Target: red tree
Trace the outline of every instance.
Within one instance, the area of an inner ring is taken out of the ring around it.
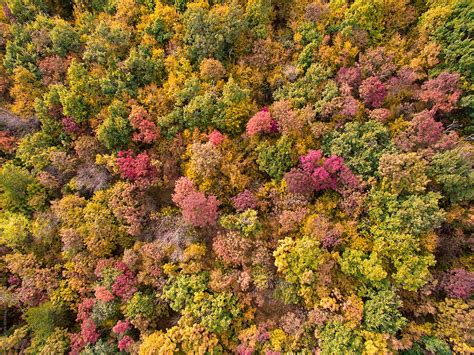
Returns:
[[[264,107],[264,108],[253,116],[248,122],[246,128],[247,135],[252,136],[256,135],[260,133],[274,133],[278,132],[277,122],[273,119],[268,109],[269,108]]]
[[[154,142],[158,138],[159,134],[159,130],[156,125],[152,120],[150,115],[148,113],[143,107],[139,106],[133,106],[131,112],[129,116],[129,120],[136,132],[133,133],[132,140],[136,142],[141,142],[149,144]]]
[[[206,197],[202,192],[197,191],[193,183],[187,177],[181,177],[176,183],[175,188],[175,192],[172,197],[174,203],[176,203],[182,210],[183,217],[186,222],[196,227],[200,227],[211,226],[216,224],[218,208],[219,203],[215,196]]]
[[[150,158],[146,152],[143,152],[135,156],[131,150],[126,151],[120,151],[116,160],[117,164],[119,167],[121,176],[124,178],[129,180],[147,184],[152,182],[157,176],[157,171],[151,162]]]

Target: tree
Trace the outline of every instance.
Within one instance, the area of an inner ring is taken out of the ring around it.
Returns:
[[[34,183],[34,179],[26,169],[14,165],[10,163],[3,165],[0,171],[0,186],[2,194],[1,204],[7,208],[18,211],[27,209],[27,206],[29,194],[29,188]]]
[[[397,309],[401,306],[401,303],[393,291],[381,291],[374,294],[364,303],[364,322],[367,329],[373,332],[389,333],[394,334],[406,324],[406,320]]]
[[[124,310],[124,315],[138,328],[142,327],[142,324],[147,325],[155,319],[153,318],[161,316],[160,311],[156,304],[154,295],[150,294],[146,294],[141,292],[136,292],[130,299],[127,303]]]
[[[266,173],[271,177],[277,180],[281,179],[286,171],[290,168],[293,163],[294,157],[293,159],[292,148],[293,144],[292,140],[285,136],[282,136],[275,144],[265,141],[260,144],[256,150],[257,154],[257,160],[256,160],[260,170]]]
[[[57,19],[55,25],[52,29],[50,33],[51,42],[52,48],[53,53],[58,55],[64,57],[71,52],[75,52],[78,51],[81,44],[80,41],[80,36],[72,26],[67,22],[61,19]]]
[[[331,70],[318,63],[313,63],[306,72],[304,76],[299,77],[296,81],[288,83],[288,84],[276,90],[273,95],[275,100],[286,99],[290,100],[296,108],[302,108],[307,104],[314,103],[318,100],[322,90],[325,86],[327,79],[331,77]]]
[[[190,158],[187,169],[187,174],[194,177],[200,181],[208,183],[211,179],[219,175],[219,172],[222,160],[222,156],[220,150],[216,148],[212,142],[208,142],[204,144],[197,143],[190,144],[188,148],[190,152]]]
[[[470,26],[470,19],[472,15],[472,6],[469,5],[469,1],[462,0],[454,3],[453,11],[449,15],[445,23],[436,29],[435,38],[442,45],[441,54],[443,62],[440,66],[462,73],[472,82],[473,78],[472,70],[468,69],[472,66],[472,58],[469,53],[469,48],[471,48],[473,40],[470,34],[472,30]]]
[[[407,153],[403,154],[385,154],[380,157],[378,173],[382,178],[382,184],[386,185],[393,192],[398,194],[423,192],[428,184],[429,180],[426,175],[427,166],[427,162],[423,160],[420,156],[415,153]]]
[[[459,147],[459,148],[436,154],[433,158],[427,172],[430,177],[438,184],[439,184],[446,197],[455,203],[463,201],[469,201],[474,198],[473,194],[474,174],[470,163],[471,151],[467,146]]]
[[[371,220],[374,225],[382,225],[384,229],[417,235],[428,232],[440,226],[445,217],[445,213],[438,205],[441,195],[434,192],[429,192],[423,195],[410,195],[400,198],[395,194],[381,191],[370,193],[369,200],[369,215]]]
[[[118,166],[119,166],[120,172],[123,178],[140,183],[148,184],[153,182],[157,176],[157,170],[152,163],[150,158],[146,152],[142,152],[135,156],[135,154],[130,150],[126,151],[119,151],[116,161]]]
[[[133,134],[132,139],[135,142],[142,142],[148,144],[153,143],[159,136],[159,129],[158,129],[148,113],[143,107],[139,106],[133,106],[131,110],[130,114],[128,118],[132,126],[136,130]]]
[[[359,88],[359,92],[361,97],[364,101],[365,104],[373,108],[378,108],[382,106],[384,102],[386,95],[386,90],[384,84],[376,77],[369,77],[362,82]]]
[[[238,214],[232,215],[225,215],[220,218],[220,223],[224,228],[232,230],[239,231],[242,235],[247,236],[255,235],[261,230],[261,226],[258,220],[257,211],[250,209],[246,209],[245,211]]]
[[[341,258],[339,260],[342,272],[355,277],[363,283],[366,283],[372,286],[379,288],[383,285],[383,282],[388,275],[383,266],[382,261],[377,252],[373,252],[368,255],[360,250],[346,248],[343,253]]]
[[[320,150],[311,150],[305,155],[300,157],[300,163],[298,167],[293,169],[285,175],[285,179],[290,192],[300,193],[304,195],[311,195],[312,192],[330,189],[340,191],[347,189],[356,189],[360,187],[358,179],[344,163],[344,161],[341,157],[335,156],[324,158]]]
[[[218,120],[213,122],[217,128],[229,134],[235,135],[241,133],[243,127],[250,116],[257,108],[250,89],[240,84],[231,76],[224,86],[222,92],[223,115]]]
[[[183,40],[186,47],[187,53],[192,63],[199,64],[204,58],[214,58],[218,60],[223,60],[228,53],[232,50],[243,28],[243,9],[239,6],[217,5],[210,8],[208,4],[204,2],[190,3],[184,13],[183,21],[185,32]]]
[[[17,67],[14,71],[14,84],[10,91],[11,96],[16,101],[12,107],[13,112],[23,117],[28,118],[32,116],[34,112],[34,106],[35,98],[39,98],[41,95],[40,83],[36,75],[31,71],[23,67]]]
[[[232,231],[227,233],[220,233],[214,238],[212,246],[214,252],[218,258],[228,264],[239,265],[244,265],[250,263],[251,259],[251,252],[254,246],[251,239],[240,236],[238,233]]]
[[[132,91],[151,83],[160,83],[164,78],[164,72],[163,53],[159,51],[155,50],[148,46],[139,46],[136,48],[132,48],[128,57],[123,63],[123,67],[122,68],[125,82]]]
[[[98,113],[98,107],[97,102],[99,90],[98,83],[89,73],[86,66],[82,63],[79,63],[73,59],[67,71],[67,78],[68,88],[61,87],[59,91],[60,101],[64,115],[72,117],[76,122],[80,123],[88,121],[92,116]]]
[[[195,294],[195,300],[199,300],[193,304],[187,309],[185,309],[184,314],[189,314],[201,324],[205,329],[211,333],[223,333],[228,331],[234,321],[242,316],[241,308],[235,295],[228,293],[223,293],[211,294],[203,292]]]
[[[109,208],[106,206],[107,201],[104,197],[103,191],[98,191],[95,196],[94,199],[87,203],[82,212],[84,217],[83,223],[79,227],[79,231],[88,250],[91,254],[100,257],[110,256],[117,246],[125,247],[129,246],[131,241],[127,236],[122,225],[118,224]]]
[[[318,269],[328,256],[320,249],[320,242],[308,236],[304,236],[296,239],[288,237],[280,241],[278,246],[273,254],[275,258],[275,265],[286,281],[296,285],[298,291],[298,295],[302,297],[308,306],[314,304],[314,286],[317,282],[319,277]]]
[[[99,141],[109,150],[114,150],[127,148],[132,136],[132,127],[129,120],[127,119],[128,113],[123,103],[115,101],[107,108],[107,116],[98,128],[96,134]]]
[[[63,84],[65,83],[67,71],[72,59],[70,57],[66,58],[63,58],[57,55],[53,55],[45,58],[38,62],[39,71],[41,72],[42,80],[43,85],[48,86],[54,84]]]
[[[443,124],[434,120],[432,112],[425,110],[416,114],[415,114],[407,126],[405,130],[401,131],[395,138],[395,142],[403,151],[411,151],[419,149],[436,148],[436,144],[441,141],[444,135],[443,132]]]
[[[474,292],[474,273],[463,269],[455,269],[450,271],[445,275],[443,279],[442,286],[447,295],[451,298],[457,298],[468,299]]]
[[[347,165],[354,173],[359,174],[366,178],[373,176],[377,170],[380,158],[384,153],[389,152],[392,148],[389,132],[385,126],[381,123],[376,121],[368,121],[363,123],[353,122],[346,124],[342,132],[335,132],[331,134],[325,139],[324,150],[331,154],[343,157]]]
[[[251,117],[247,124],[246,133],[251,137],[263,133],[278,133],[278,127],[276,121],[272,117],[268,108],[264,107],[263,109]]]
[[[56,305],[50,302],[46,302],[36,307],[30,307],[26,313],[26,322],[33,333],[36,341],[46,341],[49,336],[52,335],[56,327],[65,325],[66,319],[64,311]]]
[[[224,77],[226,73],[226,71],[222,63],[218,60],[211,58],[207,58],[201,61],[200,68],[200,76],[205,80],[209,80],[215,82]]]
[[[182,210],[183,217],[186,222],[196,227],[214,226],[217,218],[217,209],[219,203],[215,196],[206,197],[202,192],[197,191],[193,183],[185,177],[181,177],[175,184],[175,191],[173,195],[173,202],[179,206]]]
[[[322,354],[343,353],[349,352],[356,353],[361,353],[363,345],[362,342],[362,338],[348,326],[337,322],[329,322],[319,334],[321,351]]]
[[[235,209],[239,212],[243,212],[247,209],[254,209],[257,207],[258,201],[255,195],[250,191],[246,189],[247,190],[245,190],[234,197],[232,199],[233,204]]]
[[[28,219],[24,215],[7,212],[0,216],[0,243],[8,247],[16,249],[21,248],[26,244],[29,236],[30,224]]]
[[[461,91],[459,88],[459,74],[454,74],[443,72],[433,79],[424,82],[418,95],[419,101],[425,102],[433,113],[441,112],[442,113],[448,113],[455,109],[457,103],[461,95]]]
[[[191,304],[195,295],[207,289],[208,275],[205,273],[200,273],[195,275],[178,275],[176,278],[169,281],[163,290],[163,297],[170,302],[170,306],[173,310],[178,311]]]

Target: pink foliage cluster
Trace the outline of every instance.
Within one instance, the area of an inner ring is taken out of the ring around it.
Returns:
[[[132,140],[136,142],[141,142],[149,144],[154,142],[158,137],[159,131],[156,125],[152,120],[149,114],[143,107],[139,106],[133,106],[130,114],[129,119],[132,125],[136,130],[132,136]]]
[[[103,286],[97,286],[95,290],[95,297],[99,300],[105,302],[109,302],[115,299],[114,295],[105,287]]]
[[[246,128],[246,132],[248,136],[254,136],[261,133],[278,133],[278,128],[277,123],[272,117],[268,109],[269,108],[264,107],[263,109],[251,117],[247,124]]]
[[[327,189],[332,189],[338,191],[343,187],[356,188],[359,184],[358,180],[349,168],[345,165],[342,157],[332,156],[325,158],[320,150],[311,150],[304,156],[300,157],[300,163],[298,167],[293,169],[285,175],[285,179],[290,192],[308,195],[315,191],[319,191]]]
[[[272,104],[271,108],[271,112],[273,116],[277,122],[278,129],[281,133],[285,134],[298,133],[303,129],[304,124],[304,120],[302,116],[298,112],[293,109],[292,103],[288,100],[281,100]]]
[[[83,321],[89,318],[90,315],[92,311],[92,309],[95,303],[95,299],[91,298],[85,298],[78,306],[77,317],[77,321]]]
[[[285,178],[289,191],[293,193],[299,193],[297,194],[307,195],[311,194],[314,190],[314,185],[313,187],[312,179],[310,175],[304,171],[298,168],[292,168],[285,176]]]
[[[392,76],[395,72],[397,67],[393,60],[393,55],[389,54],[387,50],[383,47],[378,47],[368,51],[364,54],[360,55],[358,66],[360,69],[363,77],[375,76],[382,80],[385,80]]]
[[[356,191],[351,191],[343,193],[344,197],[341,201],[340,205],[343,211],[351,217],[356,218],[362,213],[364,204],[365,202],[366,196],[363,192],[355,190]]]
[[[72,117],[64,117],[62,120],[62,124],[66,132],[70,134],[76,134],[80,133],[81,129],[80,127],[75,121]]]
[[[236,349],[237,354],[240,355],[250,355],[254,354],[255,351],[254,348],[248,346],[244,344],[239,344]]]
[[[88,344],[93,344],[100,338],[100,334],[97,331],[96,326],[92,319],[84,319],[81,325],[81,329],[80,333],[71,334],[71,350],[70,354],[74,355],[79,354],[84,347]]]
[[[454,269],[447,273],[442,283],[442,287],[449,297],[453,298],[457,298],[468,299],[474,292],[474,272],[470,272],[464,269]]]
[[[234,197],[232,199],[233,204],[236,210],[239,212],[243,211],[247,209],[254,209],[257,207],[258,201],[254,193],[246,189],[247,190],[245,190]]]
[[[146,152],[142,152],[135,156],[135,154],[130,150],[125,151],[120,151],[116,160],[118,166],[122,177],[129,180],[134,181],[146,183],[151,183],[157,176],[157,171],[151,162],[150,158]]]
[[[209,135],[208,138],[211,143],[215,146],[219,146],[223,142],[225,137],[222,133],[217,130],[213,130]]]
[[[130,329],[130,324],[128,320],[125,321],[119,320],[116,324],[112,329],[112,331],[116,334],[123,334],[128,330]]]
[[[413,137],[415,141],[418,145],[427,146],[432,145],[439,141],[443,133],[443,124],[434,120],[434,118],[426,111],[424,111],[416,115],[415,115],[412,121],[412,124],[416,132],[416,136]]]
[[[172,197],[173,202],[181,208],[183,217],[186,222],[196,227],[202,227],[215,225],[217,218],[218,207],[219,203],[216,197],[212,195],[207,197],[201,192],[197,190],[192,181],[185,177],[181,177],[176,183],[175,187],[175,191]]]
[[[121,351],[128,351],[133,344],[135,343],[133,339],[130,336],[126,335],[128,336],[124,336],[118,343],[118,349]]]
[[[323,237],[321,240],[321,246],[329,250],[331,250],[342,242],[342,237],[341,239],[342,234],[341,230],[337,229],[330,229]]]
[[[103,277],[104,270],[109,269],[114,269],[120,272],[115,278],[110,289],[103,286],[97,286],[95,290],[95,295],[97,299],[106,302],[111,302],[116,296],[126,301],[126,300],[130,299],[137,290],[137,281],[134,274],[123,261],[113,261],[113,259],[102,259],[98,261],[95,271],[95,274],[99,279]]]
[[[337,83],[340,85],[346,84],[352,88],[353,88],[357,87],[360,83],[361,79],[361,72],[359,68],[355,67],[343,67],[341,68],[340,68],[337,74],[336,79]]]
[[[388,120],[391,115],[391,111],[387,109],[383,108],[379,108],[369,111],[369,118],[373,120],[376,120],[380,122],[384,123]]]
[[[253,249],[254,251],[254,246],[250,239],[241,236],[235,233],[230,233],[226,234],[219,234],[215,237],[213,241],[212,248],[215,254],[222,260],[226,263],[230,264],[239,265],[243,265],[249,261]]]
[[[432,111],[425,110],[416,114],[415,114],[408,127],[402,132],[396,136],[394,140],[398,147],[405,151],[411,151],[421,149],[433,148],[436,150],[445,150],[453,147],[458,140],[458,136],[456,132],[452,132],[447,135],[444,131],[444,127],[442,123],[435,120]]]
[[[394,96],[407,95],[411,96],[413,92],[419,89],[416,81],[420,79],[420,75],[418,74],[412,69],[408,67],[402,67],[397,73],[397,75],[390,78],[387,82],[387,89],[390,96]]]
[[[281,226],[280,229],[280,233],[286,233],[296,231],[299,226],[306,216],[309,210],[305,207],[297,207],[291,210],[286,210],[282,211],[279,217],[279,222]]]
[[[339,224],[335,224],[331,223],[329,219],[323,216],[318,216],[314,218],[308,226],[308,230],[311,234],[313,236],[321,242],[321,246],[329,250],[333,249],[343,241],[342,234],[343,236],[343,228]]]
[[[134,184],[128,184],[122,189],[115,190],[110,200],[110,206],[114,214],[118,219],[126,222],[127,226],[127,232],[133,236],[139,236],[141,232],[148,215],[147,210],[148,204],[143,190],[138,187]]]
[[[459,87],[459,74],[453,74],[444,72],[435,78],[427,81],[422,85],[421,90],[418,95],[419,100],[426,103],[430,106],[433,113],[441,112],[448,113],[452,111],[456,106],[456,104],[462,93]]]
[[[341,115],[349,117],[353,117],[356,116],[359,106],[359,101],[358,101],[351,95],[347,95],[343,98],[342,105],[340,112]]]
[[[121,298],[121,299],[126,300],[130,299],[137,290],[137,282],[132,271],[122,262],[116,262],[116,268],[123,272],[120,275],[116,277],[112,286],[112,290],[114,294]]]
[[[362,82],[359,88],[360,97],[363,99],[365,104],[374,108],[377,108],[382,106],[384,102],[387,92],[385,86],[378,77],[373,76],[366,79]]]

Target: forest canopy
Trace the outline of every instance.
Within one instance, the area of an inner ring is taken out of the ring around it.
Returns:
[[[433,354],[474,353],[474,262],[473,255],[474,145],[474,2],[467,0],[109,0],[0,0],[0,347],[1,354],[229,354]]]

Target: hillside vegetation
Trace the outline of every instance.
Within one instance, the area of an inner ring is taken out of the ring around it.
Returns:
[[[473,255],[474,145],[474,3],[468,0],[103,0],[0,0],[0,329],[0,354],[244,354],[474,354],[474,262]]]

